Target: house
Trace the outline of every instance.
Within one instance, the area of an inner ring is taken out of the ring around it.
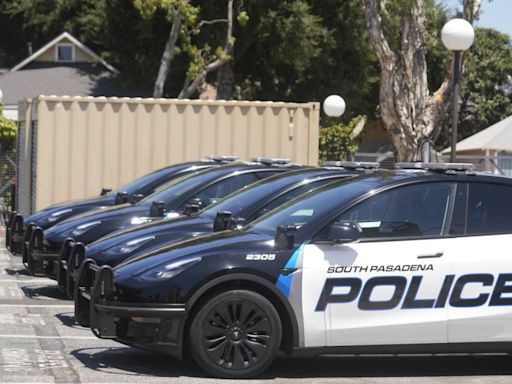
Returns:
[[[101,96],[145,96],[139,92],[122,87],[118,77],[119,71],[103,60],[94,52],[68,33],[64,32],[60,35],[13,67],[5,72],[0,72],[0,89],[3,93],[4,115],[14,120],[18,120],[18,102],[38,95]]]
[[[473,135],[462,140],[456,144],[456,151],[457,161],[464,162],[475,163],[477,171],[485,171],[503,175],[512,176],[512,115]],[[447,156],[450,154],[451,148],[449,147],[440,152]]]

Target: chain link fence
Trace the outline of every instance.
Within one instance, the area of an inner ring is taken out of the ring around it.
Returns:
[[[16,182],[16,157],[15,150],[12,150],[0,148],[0,227],[5,225],[5,221],[8,216],[14,209],[14,205]]]

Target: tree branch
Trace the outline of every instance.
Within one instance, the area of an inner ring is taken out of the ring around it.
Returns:
[[[157,98],[161,98],[163,94],[165,83],[171,67],[171,63],[174,57],[176,44],[181,24],[181,16],[178,8],[176,7],[173,12],[174,14],[173,22],[165,48],[162,56],[158,74],[155,82],[154,87],[153,97]]]
[[[370,38],[371,39],[376,50],[383,70],[392,62],[394,65],[395,57],[394,52],[392,51],[386,38],[385,38],[379,13],[379,8],[376,0],[361,0],[363,5],[368,26]]]
[[[209,73],[214,71],[221,67],[224,63],[221,59],[217,59],[207,65],[193,80],[186,78],[183,89],[179,92],[178,98],[187,98],[191,96],[199,87]],[[230,55],[233,51],[233,41],[232,37],[233,31],[233,6],[234,0],[228,0],[227,19],[227,25],[226,40],[223,52],[224,55]]]

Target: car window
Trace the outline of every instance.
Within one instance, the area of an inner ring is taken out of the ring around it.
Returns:
[[[368,179],[363,176],[355,181],[349,178],[332,182],[325,185],[292,200],[264,215],[247,226],[247,230],[259,233],[263,233],[271,235],[275,233],[277,227],[281,225],[295,225],[299,230],[310,227],[319,219],[338,207],[346,203],[360,194],[365,193],[371,190],[379,184],[380,180],[377,178]]]
[[[468,202],[467,225],[467,234],[470,235],[512,233],[512,186],[496,184],[476,183],[469,183]]]
[[[339,216],[335,221],[357,223],[362,229],[362,238],[410,237],[427,236],[441,236],[447,223],[449,209],[455,185],[446,183],[432,183],[401,187],[381,193],[361,203]]]
[[[207,187],[192,197],[192,199],[200,199],[203,208],[217,201],[223,197],[249,184],[255,183],[258,179],[254,173],[242,173],[219,181]],[[267,175],[270,176],[271,172]]]
[[[256,213],[255,217],[258,217],[276,208],[297,197],[323,185],[333,181],[335,179],[329,178],[328,179],[318,180],[307,183],[288,191],[271,201],[263,207]]]

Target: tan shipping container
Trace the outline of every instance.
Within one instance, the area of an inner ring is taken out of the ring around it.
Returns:
[[[18,140],[18,182],[17,205],[19,212],[25,215],[59,202],[97,195],[103,187],[115,188],[149,172],[171,164],[199,159],[209,155],[237,155],[241,160],[259,156],[288,158],[297,163],[318,165],[319,103],[296,103],[249,101],[221,101],[125,98],[37,96],[20,104],[20,130]]]

